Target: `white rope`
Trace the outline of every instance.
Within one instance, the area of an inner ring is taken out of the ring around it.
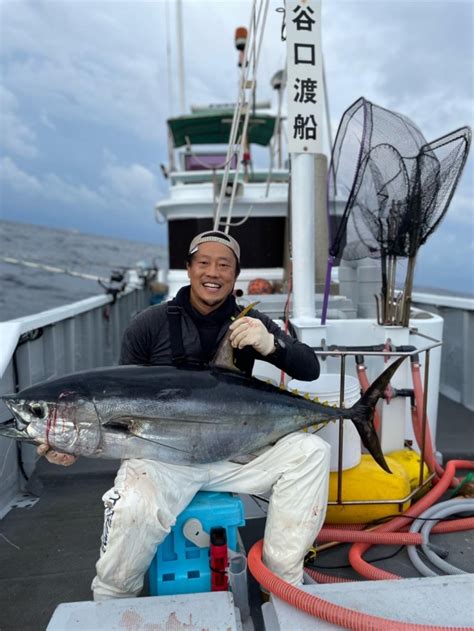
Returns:
[[[187,153],[192,156],[196,163],[203,167],[203,168],[214,172],[214,171],[223,169],[228,164],[227,160],[225,160],[221,163],[213,167],[209,167],[207,163],[199,159],[198,155],[192,150],[191,142],[189,136],[186,135],[185,137]],[[232,155],[230,161],[232,163]]]
[[[15,265],[19,265],[54,273],[60,273],[88,280],[107,282],[109,279],[97,276],[53,266],[46,264],[31,261],[21,260],[11,257],[6,257],[0,256],[0,262]]]
[[[243,56],[238,100],[234,112],[226,160],[227,164],[221,185],[219,200],[216,212],[214,226],[215,231],[221,224],[221,217],[230,171],[230,156],[237,153],[237,164],[234,172],[234,176],[224,232],[228,233],[231,223],[231,217],[237,189],[239,173],[243,155],[243,141],[247,136],[250,113],[250,104],[246,98],[249,82],[249,72],[253,69],[253,75],[250,85],[251,91],[255,89],[256,76],[268,9],[269,0],[262,0],[259,5],[258,13],[255,20],[256,8],[256,0],[253,1],[248,34]],[[236,142],[241,117],[244,112],[244,120],[240,140]],[[255,49],[255,41],[259,43]]]
[[[249,43],[253,33],[253,20],[251,20],[243,55],[238,97],[236,106],[234,112],[228,144],[226,160],[226,166],[221,184],[221,188],[214,221],[214,230],[217,230],[220,223],[220,218],[225,197],[225,193],[228,184],[231,158],[236,152],[236,144],[237,132],[240,119],[245,98],[245,85],[248,73],[248,66],[247,62]],[[234,176],[237,180],[240,167],[239,157],[237,155],[237,163]],[[252,16],[255,9],[256,0],[253,0],[252,11]]]
[[[8,539],[4,534],[0,532],[0,537],[4,540],[11,546],[17,549],[17,550],[21,550],[21,548]]]
[[[253,77],[251,81],[252,91],[255,89],[256,79],[256,74],[258,66],[268,8],[269,0],[264,0],[260,4],[258,14],[255,25],[255,31],[253,39],[253,45],[251,50],[251,54],[249,59],[248,68],[253,67]],[[231,218],[237,189],[238,179],[238,171],[242,162],[244,147],[242,141],[239,146],[238,165],[238,169],[234,177],[233,187],[228,209],[226,225],[224,230],[227,234],[231,225]],[[242,133],[242,138],[244,141],[247,137],[250,114],[250,103],[246,102],[246,106],[245,115]],[[258,45],[255,50],[255,41],[258,37]],[[245,91],[247,83],[242,87]],[[263,19],[262,16],[262,8],[263,10]]]
[[[233,222],[229,224],[227,220],[221,221],[220,225],[224,225],[232,227],[236,227],[244,224],[249,218],[254,207],[255,206],[251,205],[248,210],[245,216],[242,220],[235,222]]]
[[[8,455],[13,444],[13,440],[11,440],[9,445],[7,448],[0,472],[0,479],[2,478],[6,465]]]

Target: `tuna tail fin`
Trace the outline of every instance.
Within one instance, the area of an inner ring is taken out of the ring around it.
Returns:
[[[364,446],[369,452],[377,463],[387,472],[391,473],[384,457],[378,437],[373,423],[375,405],[384,392],[391,378],[401,364],[405,359],[405,357],[401,357],[394,362],[376,379],[362,396],[359,401],[350,408],[349,415],[357,430]]]

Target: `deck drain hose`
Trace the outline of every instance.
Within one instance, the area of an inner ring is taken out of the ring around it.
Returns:
[[[445,517],[467,511],[473,512],[474,508],[474,499],[453,499],[437,504],[431,507],[422,514],[419,519],[415,520],[410,528],[410,532],[417,532],[421,531],[425,543],[420,546],[426,556],[436,568],[440,569],[445,574],[465,574],[467,572],[454,566],[441,558],[435,551],[429,542],[429,536],[432,529],[439,520]],[[410,560],[419,572],[425,576],[435,576],[439,575],[423,562],[415,545],[408,545],[407,549]],[[424,521],[429,518],[433,521]]]

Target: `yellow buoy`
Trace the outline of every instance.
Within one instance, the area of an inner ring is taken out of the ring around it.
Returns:
[[[385,472],[373,459],[370,455],[363,454],[359,464],[351,469],[347,469],[342,472],[342,501],[355,500],[359,501],[384,500],[401,500],[410,494],[410,485],[409,478],[403,466],[389,456],[385,457],[392,474]],[[330,524],[339,523],[366,523],[396,514],[408,508],[410,502],[405,502],[402,508],[397,504],[392,504],[334,505],[327,506],[326,523]],[[332,472],[330,476],[329,493],[329,501],[337,501],[337,472]]]
[[[409,449],[404,449],[392,452],[387,455],[401,465],[405,471],[409,480],[411,492],[412,491],[419,486],[420,478],[420,471],[421,457],[416,451]],[[429,477],[429,469],[425,463],[423,466],[423,482]],[[431,485],[426,485],[424,492],[428,491]],[[416,497],[421,497],[418,493]]]

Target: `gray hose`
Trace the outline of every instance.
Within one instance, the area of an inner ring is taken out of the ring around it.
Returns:
[[[441,518],[467,511],[474,511],[474,499],[460,499],[459,498],[446,501],[432,506],[415,520],[410,528],[410,532],[416,532],[421,531],[425,543],[421,546],[425,554],[435,567],[441,570],[446,574],[465,574],[466,572],[446,562],[435,553],[429,542],[429,536],[431,531],[434,526]],[[410,544],[407,549],[410,560],[418,571],[425,576],[437,576],[438,574],[428,567],[420,558],[416,546]],[[423,521],[428,518],[432,518],[434,521]]]
[[[303,577],[304,585],[314,584],[318,584],[316,580],[309,575],[305,570],[303,573]]]

